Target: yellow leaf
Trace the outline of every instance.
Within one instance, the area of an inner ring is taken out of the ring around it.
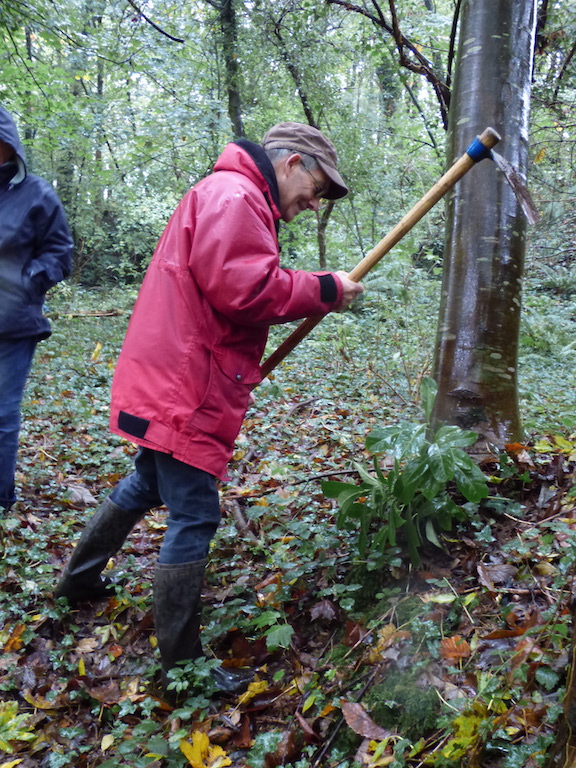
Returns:
[[[541,561],[535,565],[533,570],[539,575],[544,576],[549,576],[553,575],[557,572],[557,568],[548,561]]]
[[[90,359],[91,362],[96,362],[99,360],[101,351],[103,346],[101,342],[97,342]]]
[[[251,683],[245,693],[244,693],[239,697],[238,706],[241,706],[251,700],[257,695],[266,691],[268,687],[267,681],[256,681]]]
[[[81,676],[85,676],[86,674],[85,661],[81,658],[80,658],[78,663],[78,667],[79,675]]]
[[[314,703],[316,699],[316,694],[312,693],[306,699],[302,708],[302,712],[306,712]]]
[[[90,362],[94,363],[99,361],[102,348],[102,343],[98,342],[95,347],[91,355]]]
[[[111,747],[114,742],[114,736],[111,734],[107,734],[102,738],[101,743],[101,751],[105,751]]]
[[[534,164],[538,164],[543,161],[546,154],[546,149],[542,148],[537,154],[534,159]]]
[[[18,759],[11,761],[0,764],[0,768],[13,768],[22,762],[23,762],[23,759]]]
[[[34,707],[38,709],[44,709],[48,710],[53,709],[57,709],[63,706],[54,701],[50,702],[40,695],[35,696],[31,693],[30,689],[25,689],[22,695],[25,700]]]
[[[184,739],[180,743],[180,748],[182,752],[187,759],[192,768],[222,768],[231,765],[231,760],[220,746],[215,745],[211,745],[208,735],[200,731],[194,731],[192,735],[192,744]]]
[[[557,446],[563,451],[571,452],[574,446],[570,442],[560,435],[554,435],[554,440]]]
[[[208,736],[202,732],[196,731],[192,734],[193,744],[183,739],[180,743],[180,749],[184,755],[188,760],[189,764],[194,768],[205,768],[204,757],[208,750],[210,742]]]
[[[456,595],[449,593],[433,593],[431,594],[427,593],[423,593],[418,597],[424,602],[431,602],[441,604],[448,604],[455,601],[457,599]]]

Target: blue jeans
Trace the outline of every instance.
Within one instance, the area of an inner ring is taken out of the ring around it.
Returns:
[[[135,459],[135,471],[121,481],[111,494],[110,499],[124,510],[144,513],[163,504],[168,508],[167,530],[159,553],[158,562],[166,564],[181,564],[203,559],[207,556],[209,545],[217,529],[221,516],[216,480],[212,475],[175,459],[170,455],[141,447]]]
[[[15,476],[18,441],[21,419],[20,411],[24,388],[29,373],[37,342],[35,338],[25,338],[21,339],[0,339],[0,507],[8,508],[16,501],[15,488]]]

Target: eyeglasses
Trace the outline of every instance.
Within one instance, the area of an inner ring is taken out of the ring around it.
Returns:
[[[320,184],[312,172],[308,169],[302,164],[302,168],[307,172],[312,179],[314,184],[314,198],[318,199],[323,198],[327,194],[328,190],[327,188]]]

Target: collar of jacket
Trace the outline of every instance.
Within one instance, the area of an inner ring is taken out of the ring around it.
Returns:
[[[11,182],[14,183],[13,181],[14,177],[18,174],[19,169],[17,163],[13,161],[10,161],[0,165],[0,188],[5,188],[9,186]]]
[[[276,176],[274,168],[265,151],[260,145],[245,139],[239,139],[233,142],[246,152],[251,157],[267,184],[269,189],[272,200],[276,208],[279,209],[280,203],[279,190]],[[277,232],[279,227],[279,221],[276,221],[276,226]],[[268,199],[268,204],[272,207]]]

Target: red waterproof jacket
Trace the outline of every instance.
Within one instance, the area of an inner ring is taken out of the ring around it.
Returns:
[[[337,275],[280,269],[277,235],[278,193],[273,169],[261,147],[243,140],[228,145],[218,160],[214,172],[189,191],[174,212],[160,240],[141,287],[118,362],[112,386],[111,430],[142,446],[171,454],[177,459],[222,478],[249,403],[249,393],[262,378],[259,367],[270,325],[328,312],[340,304],[342,287]]]

